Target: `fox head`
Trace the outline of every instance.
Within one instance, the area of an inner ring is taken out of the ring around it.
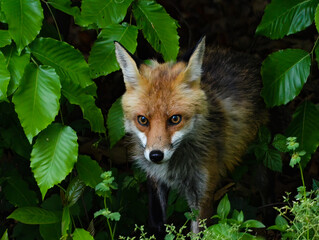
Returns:
[[[123,73],[126,91],[122,98],[122,103],[124,114],[126,131],[135,135],[139,140],[139,144],[143,149],[145,159],[151,162],[158,163],[162,163],[170,160],[180,143],[186,138],[191,135],[196,126],[199,122],[200,116],[206,115],[208,111],[205,92],[201,88],[200,80],[201,78],[203,57],[205,49],[205,38],[203,38],[194,49],[188,60],[174,63],[159,63],[153,60],[150,64],[142,64],[119,43],[115,41],[115,51],[117,59]]]

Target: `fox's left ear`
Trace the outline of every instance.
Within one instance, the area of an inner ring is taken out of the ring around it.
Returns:
[[[187,81],[193,85],[193,83],[199,84],[202,72],[202,66],[203,58],[205,50],[205,41],[206,37],[205,36],[200,39],[200,40],[197,45],[192,52],[192,53],[189,57],[188,63],[185,72],[185,79],[187,79]]]
[[[137,85],[140,78],[139,70],[138,69],[138,65],[140,64],[140,60],[139,60],[131,54],[118,42],[114,42],[115,46],[115,51],[117,60],[122,70],[124,78],[124,81],[127,88],[130,87],[134,88]]]

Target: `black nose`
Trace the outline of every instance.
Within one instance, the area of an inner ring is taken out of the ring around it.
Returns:
[[[151,151],[149,156],[151,161],[155,163],[159,163],[162,159],[163,161],[164,153],[162,151],[158,150],[154,150],[152,151]]]

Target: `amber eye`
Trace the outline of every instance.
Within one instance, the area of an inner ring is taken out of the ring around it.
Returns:
[[[174,115],[170,117],[168,122],[170,123],[168,124],[175,125],[176,125],[180,123],[182,119],[182,116],[180,115]]]
[[[139,115],[137,118],[139,124],[143,126],[148,126],[149,122],[147,118],[145,116]]]

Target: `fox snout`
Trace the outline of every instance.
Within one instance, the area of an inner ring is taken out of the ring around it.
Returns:
[[[164,156],[164,152],[160,150],[153,150],[149,153],[149,157],[152,162],[157,163],[161,162],[163,160]]]

